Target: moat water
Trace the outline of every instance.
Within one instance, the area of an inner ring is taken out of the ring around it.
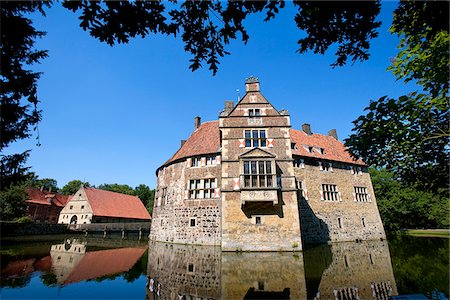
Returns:
[[[130,239],[72,236],[48,236],[43,240],[3,240],[1,244],[1,299],[225,299],[388,299],[390,295],[421,294],[430,296],[449,296],[449,240],[445,238],[399,237],[387,241],[379,241],[312,246],[299,253],[222,253],[217,247],[199,247],[154,243]]]

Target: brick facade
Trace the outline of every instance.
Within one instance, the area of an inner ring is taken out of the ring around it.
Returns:
[[[187,141],[183,141],[179,150],[163,165],[157,170],[157,187],[150,240],[187,244],[212,245],[221,246],[222,251],[302,251],[302,244],[341,241],[384,239],[385,235],[376,203],[370,177],[363,162],[352,159],[338,140],[336,130],[331,130],[328,136],[311,133],[310,125],[305,124],[302,131],[291,129],[290,116],[286,110],[277,111],[261,93],[258,80],[253,77],[246,80],[246,95],[235,105],[229,100],[217,120],[202,124],[196,116],[194,132]]]

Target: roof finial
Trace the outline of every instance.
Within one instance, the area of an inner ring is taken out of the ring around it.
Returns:
[[[246,83],[259,83],[259,79],[256,77],[252,75],[246,79]]]

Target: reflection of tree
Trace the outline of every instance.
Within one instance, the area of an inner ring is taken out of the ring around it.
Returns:
[[[31,279],[31,275],[29,275],[24,277],[9,278],[5,279],[2,275],[0,287],[1,285],[2,289],[3,287],[20,288],[24,287],[28,285]]]
[[[413,294],[421,293],[429,295],[435,290],[445,293],[448,298],[449,294],[449,255],[449,246],[448,239],[436,238],[425,238],[399,237],[390,241],[390,245],[392,256],[392,261],[394,273],[396,280],[399,294]]]
[[[41,280],[44,285],[52,287],[57,285],[57,279],[56,275],[50,272],[46,273],[43,273],[40,277]]]
[[[147,273],[148,252],[148,249],[144,254],[128,272],[124,273],[123,278],[128,282],[133,282],[137,279],[142,275],[146,275]]]

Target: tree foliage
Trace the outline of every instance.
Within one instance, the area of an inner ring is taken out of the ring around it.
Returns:
[[[429,192],[413,187],[404,184],[395,178],[394,173],[384,169],[378,170],[372,167],[370,171],[380,213],[385,229],[389,232],[394,232],[403,228],[446,228],[450,225],[449,210],[450,200],[445,196]]]
[[[268,21],[275,17],[279,10],[285,7],[285,1],[267,1],[184,1],[179,5],[174,1],[165,2],[153,1],[65,1],[62,5],[74,12],[80,11],[80,26],[94,37],[111,45],[118,43],[127,43],[132,38],[139,36],[143,38],[152,33],[158,33],[175,37],[180,36],[184,44],[184,50],[192,55],[190,69],[196,70],[206,63],[215,75],[217,71],[220,58],[230,53],[225,48],[232,40],[240,38],[245,44],[249,40],[249,36],[243,24],[248,16],[255,13],[265,13],[264,21]],[[369,41],[377,35],[376,29],[381,25],[375,19],[381,10],[379,1],[348,2],[314,1],[293,1],[298,10],[295,20],[299,29],[306,31],[308,37],[298,40],[300,47],[298,52],[303,53],[310,50],[322,54],[332,46],[337,44],[336,61],[332,66],[343,66],[350,58],[352,62],[366,60],[369,56]]]
[[[24,214],[26,207],[27,193],[25,192],[26,184],[20,184],[18,185],[12,185],[5,189],[0,192],[0,219],[4,221],[13,220],[20,217]]]
[[[394,14],[394,19],[391,31],[401,37],[400,51],[390,68],[398,80],[409,81],[414,80],[422,90],[394,99],[385,96],[373,102],[365,109],[366,113],[354,121],[354,132],[345,142],[352,154],[375,166],[384,167],[393,172],[396,178],[412,188],[448,196],[449,168],[448,162],[449,148],[448,144],[449,130],[449,102],[447,97],[448,91],[449,49],[450,45],[448,32],[449,20],[449,3],[442,1],[415,2],[407,1],[400,3]]]
[[[32,129],[36,130],[41,114],[37,107],[39,101],[37,93],[37,84],[40,74],[29,69],[31,65],[38,63],[47,56],[47,51],[34,49],[35,39],[42,37],[45,33],[35,29],[30,19],[23,15],[37,11],[44,14],[43,8],[49,2],[33,1],[5,1],[0,4],[1,18],[1,68],[0,85],[0,152],[14,141],[30,137]],[[29,150],[25,152],[11,155],[1,155],[0,191],[8,188],[12,184],[16,184],[27,179],[28,168],[24,166],[29,155]]]
[[[74,195],[78,190],[81,186],[90,187],[90,186],[89,182],[85,182],[78,180],[71,180],[73,181],[69,181],[60,191],[63,195]]]
[[[59,189],[57,185],[57,180],[52,178],[46,178],[40,179],[36,178],[30,181],[29,181],[28,185],[34,187],[39,188],[43,188],[43,190],[47,191],[58,192]]]
[[[116,183],[112,184],[102,184],[98,186],[98,189],[100,189],[115,192],[130,195],[134,195],[134,191],[133,188],[126,184],[119,184]]]

